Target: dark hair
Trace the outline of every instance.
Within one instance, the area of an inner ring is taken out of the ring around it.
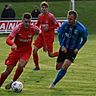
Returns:
[[[8,6],[8,4],[5,4],[5,8],[9,7]]]
[[[75,18],[75,20],[78,16],[77,12],[73,10],[69,10],[71,11],[68,11],[68,15],[69,15],[73,14]]]
[[[31,18],[31,13],[24,13],[22,17],[23,18],[31,19],[32,17]]]

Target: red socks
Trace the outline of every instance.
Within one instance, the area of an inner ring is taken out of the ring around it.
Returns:
[[[53,53],[55,58],[56,57],[57,57],[59,53],[60,52],[55,52]]]
[[[38,59],[39,61],[38,54],[33,54],[33,58],[36,68],[39,68]]]
[[[33,58],[36,68],[39,68],[39,65],[38,60],[39,62],[38,54],[33,54]],[[57,57],[59,53],[60,52],[54,52],[53,54],[55,55],[52,57]]]
[[[0,85],[1,87],[3,83],[8,76],[9,75],[5,75],[2,73],[0,77]]]

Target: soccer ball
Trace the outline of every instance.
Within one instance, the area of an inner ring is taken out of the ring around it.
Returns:
[[[11,86],[12,90],[13,91],[18,93],[22,91],[23,87],[23,83],[19,81],[14,81]]]

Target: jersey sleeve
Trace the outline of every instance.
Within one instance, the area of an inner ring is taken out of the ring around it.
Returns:
[[[80,33],[81,37],[81,40],[78,44],[77,49],[81,50],[79,49],[82,48],[85,43],[86,43],[88,34],[87,29],[84,27],[83,27]]]
[[[18,32],[18,27],[15,27],[12,31],[8,36],[6,39],[6,43],[10,46],[12,46],[14,43],[12,40]]]
[[[14,41],[13,43],[12,40],[14,37],[10,35],[9,35],[6,40],[6,43],[10,46],[14,45]]]
[[[19,25],[15,27],[10,34],[10,35],[14,37],[19,31],[20,27],[20,25]]]
[[[59,25],[54,15],[52,15],[54,14],[50,15],[51,23],[52,21],[52,26],[49,27],[49,30],[53,30],[57,28],[58,26],[59,28]]]

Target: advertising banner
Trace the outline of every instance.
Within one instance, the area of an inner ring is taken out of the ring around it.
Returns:
[[[3,33],[10,33],[14,27],[16,27],[20,22],[21,24],[21,20],[1,20],[0,23],[0,34]],[[62,24],[63,20],[57,20],[60,26]],[[37,20],[32,20],[32,24],[35,24]],[[57,28],[55,31],[56,33]]]

